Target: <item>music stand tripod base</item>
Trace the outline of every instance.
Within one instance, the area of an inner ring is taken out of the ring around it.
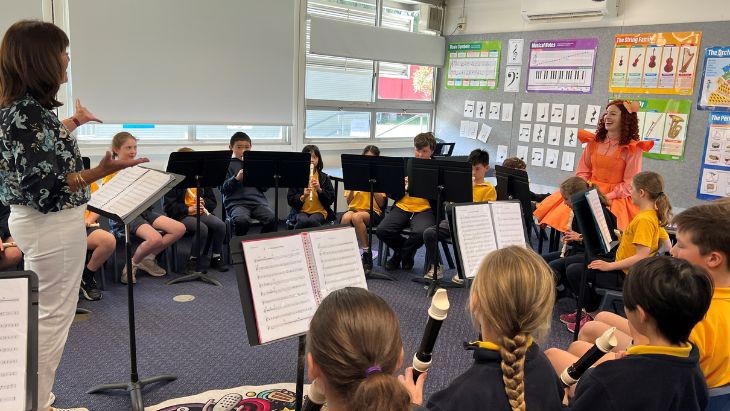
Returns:
[[[165,284],[170,285],[178,283],[199,280],[217,286],[223,286],[220,282],[212,278],[203,272],[195,272],[195,273],[184,275],[170,280]]]

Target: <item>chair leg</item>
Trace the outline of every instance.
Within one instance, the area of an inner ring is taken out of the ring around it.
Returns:
[[[455,268],[455,264],[453,258],[449,249],[448,243],[445,241],[441,241],[441,243],[445,258],[448,265],[449,269],[453,269]]]

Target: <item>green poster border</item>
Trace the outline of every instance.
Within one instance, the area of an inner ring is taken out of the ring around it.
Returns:
[[[452,90],[496,90],[499,88],[500,66],[501,60],[502,40],[484,40],[486,41],[462,42],[447,43],[446,54],[447,52],[446,77],[444,83],[444,88]],[[480,50],[497,51],[497,66],[495,82],[494,86],[449,86],[448,83],[449,77],[451,60],[450,56],[451,52],[450,49],[452,45],[468,45],[468,48],[464,48],[463,50]]]

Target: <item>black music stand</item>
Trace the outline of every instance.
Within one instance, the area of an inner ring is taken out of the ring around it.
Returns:
[[[373,205],[373,197],[375,192],[386,193],[394,198],[401,198],[405,192],[404,182],[405,172],[405,159],[401,157],[388,157],[342,154],[341,160],[345,190],[370,191],[370,206],[369,211],[370,215],[368,237],[368,243],[372,250],[372,237],[374,216]],[[374,272],[371,268],[366,270],[366,278],[395,281],[388,274]]]
[[[531,198],[528,175],[526,171],[512,168],[495,165],[495,176],[497,180],[497,184],[496,188],[498,201],[509,200],[518,200],[521,205],[523,216],[526,238],[530,238],[530,229],[534,224],[533,219]]]
[[[309,183],[309,174],[311,159],[311,153],[283,152],[259,151],[246,151],[244,155],[243,168],[244,174],[243,185],[255,187],[274,187],[275,191],[274,196],[275,205],[274,209],[275,217],[278,222],[279,188],[298,187],[307,187]]]
[[[205,187],[216,187],[221,185],[225,179],[231,155],[231,150],[212,151],[171,152],[169,158],[166,171],[186,176],[184,180],[177,185],[174,189],[181,189],[196,188],[196,231],[194,245],[196,249],[196,272],[175,278],[167,282],[168,285],[189,281],[200,280],[217,286],[221,286],[220,282],[208,276],[206,271],[200,269],[201,257],[200,253],[201,245],[200,215],[201,211],[200,206],[201,189]]]
[[[435,213],[437,228],[441,218],[441,210],[445,201],[457,203],[473,202],[472,183],[472,168],[470,164],[456,161],[410,158],[407,165],[408,179],[408,193],[412,196],[436,201],[436,209]],[[413,279],[414,282],[425,283],[430,283],[428,295],[433,296],[439,284],[437,267],[439,263],[434,263],[434,278],[430,280],[421,277]],[[437,262],[440,257],[440,252],[437,256]]]
[[[436,158],[437,157],[450,157],[452,154],[456,143],[437,143],[432,157]]]

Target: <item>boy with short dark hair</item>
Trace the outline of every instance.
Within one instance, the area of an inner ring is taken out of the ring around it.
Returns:
[[[252,219],[256,219],[262,224],[261,233],[272,232],[276,230],[277,220],[264,195],[266,188],[244,186],[243,182],[245,178],[243,171],[244,152],[252,149],[252,139],[245,133],[238,131],[231,136],[229,147],[232,151],[232,157],[230,161],[226,179],[221,188],[223,203],[226,213],[232,221],[235,236],[247,235]]]

